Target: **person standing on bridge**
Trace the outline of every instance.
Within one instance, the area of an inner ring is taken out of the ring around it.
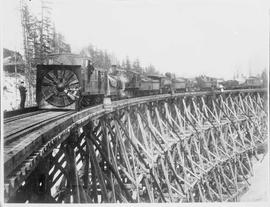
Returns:
[[[25,107],[26,95],[27,91],[24,85],[24,83],[22,80],[19,86],[20,95],[21,99],[20,105],[20,109],[24,109]]]

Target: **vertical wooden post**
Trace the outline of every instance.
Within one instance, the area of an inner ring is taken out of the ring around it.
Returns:
[[[70,185],[71,196],[72,196],[74,204],[75,203],[80,203],[79,186],[78,177],[76,167],[76,157],[75,148],[78,136],[77,131],[71,131],[71,133],[68,141],[66,145],[66,152],[68,163],[68,181]]]

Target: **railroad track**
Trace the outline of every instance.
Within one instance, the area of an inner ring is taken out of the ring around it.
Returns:
[[[47,143],[55,142],[53,138],[51,141],[49,137],[53,137],[58,134],[64,132],[61,136],[65,134],[69,129],[71,124],[76,122],[79,120],[84,121],[84,117],[88,116],[92,116],[92,114],[99,114],[102,110],[105,112],[102,105],[98,105],[91,107],[87,108],[79,112],[73,111],[46,111],[46,113],[42,113],[36,114],[32,116],[28,116],[21,119],[17,119],[8,123],[4,124],[4,165],[5,177],[10,176],[10,173],[17,168],[25,163],[25,160],[30,159],[31,155],[39,154],[39,156],[43,156],[44,151],[49,150]],[[44,149],[40,152],[39,149]]]
[[[19,115],[25,114],[28,113],[34,112],[39,110],[38,106],[31,106],[33,107],[28,107],[23,109],[19,109],[11,111],[4,111],[3,113],[4,119],[12,117]]]
[[[21,115],[14,117],[12,117],[4,121],[4,145],[8,145],[9,143],[13,142],[30,133],[34,131],[37,131],[38,129],[58,120],[74,113],[76,112],[74,111],[35,111],[37,112],[33,112]]]
[[[34,116],[42,113],[46,113],[54,111],[61,111],[57,109],[39,109],[38,111],[38,109],[35,111],[29,112],[18,115],[15,115],[10,117],[4,118],[4,124],[8,124],[7,123],[22,119],[28,117]],[[60,110],[63,111],[71,111],[69,110]]]
[[[40,110],[32,112],[22,114],[9,117],[8,118],[4,118],[4,124],[8,124],[7,123],[15,121],[21,119],[28,117],[33,116],[38,114],[48,112],[45,110]]]

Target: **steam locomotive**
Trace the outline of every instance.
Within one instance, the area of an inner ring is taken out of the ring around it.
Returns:
[[[111,98],[112,100],[126,98],[167,93],[176,93],[190,91],[214,90],[218,88],[218,84],[216,79],[203,76],[198,77],[193,80],[166,76],[154,75],[144,75],[131,70],[122,70],[115,67],[111,69],[113,71],[94,67],[89,58],[83,57],[79,55],[71,54],[54,54],[48,56],[46,64],[37,66],[36,99],[39,108],[52,109],[52,108],[73,109],[85,107],[102,103],[105,96]]]

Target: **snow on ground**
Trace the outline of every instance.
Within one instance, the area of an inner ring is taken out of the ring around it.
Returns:
[[[269,201],[269,174],[268,166],[269,164],[269,151],[265,156],[263,160],[261,160],[263,158],[263,154],[258,156],[260,158],[260,161],[254,160],[254,176],[250,178],[251,187],[249,185],[249,189],[240,199],[241,202],[262,202]]]
[[[24,77],[20,75],[17,75],[17,77],[8,75],[5,74],[3,81],[2,88],[3,86],[3,98],[2,105],[4,112],[5,110],[7,111],[14,110],[19,108],[20,100],[20,93],[18,87],[18,83],[22,80],[24,80]]]
[[[35,97],[34,93],[32,96],[32,100],[33,99],[31,102],[29,95],[29,88],[26,86],[28,85],[26,80],[25,76],[19,74],[18,73],[16,77],[15,74],[11,74],[5,73],[3,79],[2,90],[3,94],[2,99],[2,105],[3,111],[9,111],[19,109],[20,102],[21,98],[20,97],[20,93],[18,88],[21,81],[24,81],[26,89],[27,89],[26,100],[25,107],[29,107],[35,105],[34,101]],[[34,87],[30,90],[35,91]]]

